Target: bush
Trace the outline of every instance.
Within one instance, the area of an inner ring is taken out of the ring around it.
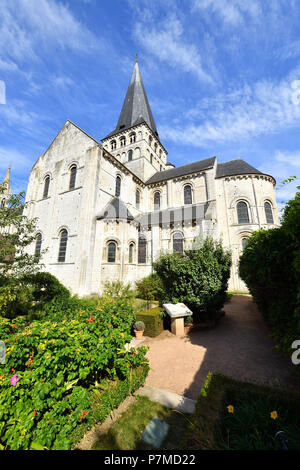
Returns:
[[[20,279],[22,283],[29,286],[32,290],[33,300],[37,302],[46,302],[50,301],[57,296],[66,298],[70,297],[70,292],[56,277],[51,274],[47,272],[37,272],[39,273],[24,276]]]
[[[239,268],[240,275],[247,285],[264,318],[272,328],[272,335],[277,343],[277,348],[290,357],[294,351],[291,347],[293,341],[299,339],[300,333],[300,242],[299,231],[300,209],[300,193],[297,193],[296,198],[288,203],[284,215],[282,227],[270,230],[260,230],[252,234],[240,259]]]
[[[230,253],[224,250],[221,244],[209,239],[205,239],[201,247],[196,250],[186,250],[184,254],[176,253],[163,255],[153,264],[156,272],[161,279],[163,286],[163,292],[162,303],[176,303],[181,302],[187,305],[193,312],[193,321],[198,320],[201,312],[206,312],[210,316],[221,308],[226,300],[227,285],[230,273],[231,257]]]
[[[136,315],[137,320],[143,322],[145,326],[144,334],[147,336],[154,337],[159,335],[163,330],[163,321],[162,317],[163,313],[163,309],[159,307],[148,309]]]
[[[121,299],[108,299],[96,302],[56,297],[49,308],[46,316],[40,321],[35,321],[28,325],[18,319],[14,322],[0,317],[0,334],[6,345],[6,364],[1,366],[0,383],[1,387],[0,404],[0,442],[8,449],[28,449],[33,443],[53,449],[69,449],[72,444],[71,435],[82,422],[90,426],[93,422],[91,407],[91,391],[100,388],[105,381],[120,381],[120,387],[128,391],[132,384],[133,370],[141,366],[147,367],[148,362],[145,358],[147,348],[141,347],[136,351],[127,351],[124,346],[133,338],[130,333],[135,317],[131,306]],[[65,311],[58,311],[63,304]],[[118,392],[118,396],[122,398],[122,394]],[[122,384],[124,380],[127,385]]]
[[[155,300],[160,300],[163,296],[163,286],[162,282],[160,278],[156,273],[153,273],[148,276],[136,282],[137,297],[144,299],[148,301]]]
[[[109,281],[104,284],[103,297],[112,298],[122,298],[132,302],[135,296],[134,292],[131,288],[130,284],[126,284],[126,285],[121,281],[115,281],[109,282]]]
[[[19,315],[26,315],[31,307],[32,303],[32,290],[27,286],[16,280],[8,280],[0,286],[0,316],[2,317],[13,318]]]
[[[141,321],[136,321],[134,324],[134,329],[137,331],[144,331],[145,327],[145,324]]]

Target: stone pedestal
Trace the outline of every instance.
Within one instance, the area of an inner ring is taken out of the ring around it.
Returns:
[[[184,331],[184,317],[193,315],[192,311],[186,307],[186,305],[182,303],[177,303],[179,304],[163,304],[163,306],[171,318],[171,332],[175,335],[182,336],[185,334]]]

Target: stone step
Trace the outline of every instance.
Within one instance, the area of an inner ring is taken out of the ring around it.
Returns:
[[[168,391],[155,388],[154,387],[144,386],[138,390],[137,394],[140,395],[146,396],[152,401],[160,403],[166,407],[180,411],[184,413],[190,414],[194,413],[195,409],[196,401],[186,397]]]

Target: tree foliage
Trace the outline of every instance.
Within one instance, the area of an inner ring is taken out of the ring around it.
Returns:
[[[274,337],[278,343],[278,348],[290,356],[293,351],[291,347],[293,341],[300,338],[300,192],[298,192],[293,200],[289,201],[285,209],[281,228],[269,230],[260,230],[252,234],[241,257],[239,267],[240,275],[247,285],[265,320],[271,325]]]
[[[216,242],[211,239],[205,239],[199,249],[191,250],[186,250],[183,254],[175,253],[162,255],[154,265],[154,269],[161,279],[164,289],[164,295],[162,300],[165,304],[169,302],[174,303],[181,302],[187,305],[194,313],[194,320],[198,318],[201,312],[205,312],[211,315],[222,307],[226,299],[226,294],[228,281],[230,274],[231,258],[231,254],[223,249],[221,243]]]
[[[27,254],[26,248],[35,240],[36,226],[36,219],[31,219],[24,215],[24,210],[29,203],[24,202],[25,192],[20,193],[11,195],[6,205],[0,208],[0,272],[2,277],[16,278],[24,274],[30,274],[38,270],[38,265],[40,260],[40,256]],[[4,193],[7,185],[4,183],[0,185],[0,195]]]

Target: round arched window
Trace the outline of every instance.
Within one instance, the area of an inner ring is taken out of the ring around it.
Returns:
[[[178,232],[175,232],[173,236],[173,251],[176,252],[183,253],[183,243],[184,239],[182,233]]]
[[[264,204],[265,214],[267,224],[274,224],[273,214],[272,209],[272,207],[270,203],[266,201]]]
[[[247,202],[241,201],[237,203],[237,211],[238,223],[240,224],[249,223],[250,220],[249,219],[248,207],[246,203]]]
[[[115,263],[116,259],[116,242],[113,241],[108,243],[107,261],[111,263]]]

